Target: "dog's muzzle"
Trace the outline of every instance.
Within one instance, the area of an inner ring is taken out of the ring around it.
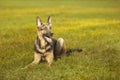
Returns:
[[[49,38],[53,36],[53,33],[46,33],[48,34],[44,34],[44,36],[49,37]]]

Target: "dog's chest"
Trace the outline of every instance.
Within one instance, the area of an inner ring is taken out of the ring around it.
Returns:
[[[35,47],[34,45],[35,52],[42,54],[45,54],[47,52],[51,52],[53,49],[53,43],[52,39],[50,39],[46,37],[42,39],[37,38],[35,41]]]

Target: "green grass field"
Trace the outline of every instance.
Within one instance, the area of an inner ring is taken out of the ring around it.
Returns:
[[[0,80],[120,80],[120,0],[0,0]],[[72,53],[70,57],[64,57],[60,60],[54,61],[51,67],[47,67],[45,63],[40,64],[24,70],[20,69],[29,64],[33,59],[33,55],[34,51],[33,50],[34,40],[36,36],[36,25],[35,21],[36,16],[40,16],[44,23],[49,15],[53,16],[52,17],[52,21],[54,36],[56,39],[60,37],[64,38],[68,49],[79,48],[84,50],[80,53],[76,52]]]

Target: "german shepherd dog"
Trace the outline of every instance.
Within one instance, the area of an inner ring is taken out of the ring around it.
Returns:
[[[56,59],[60,58],[62,54],[66,53],[65,45],[64,40],[63,38],[59,38],[58,40],[52,38],[53,34],[52,30],[50,29],[52,28],[51,17],[49,16],[46,24],[43,24],[40,18],[38,17],[36,17],[37,34],[37,36],[35,40],[34,47],[34,60],[30,64],[26,66],[26,68],[35,64],[38,64],[42,59],[42,61],[46,61],[49,67],[55,58]]]
[[[37,36],[35,40],[34,47],[34,59],[30,64],[25,67],[26,68],[39,63],[41,61],[46,61],[49,67],[55,58],[56,61],[59,57],[60,59],[62,55],[68,55],[73,52],[75,51],[79,52],[83,51],[80,49],[72,49],[66,50],[66,45],[65,47],[64,39],[62,38],[60,38],[57,40],[53,38],[52,39],[53,33],[51,29],[52,29],[52,22],[51,22],[52,20],[50,16],[48,17],[47,22],[46,24],[43,24],[40,18],[37,16],[36,19],[37,32]]]

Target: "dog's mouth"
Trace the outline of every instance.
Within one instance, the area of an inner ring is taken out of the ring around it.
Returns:
[[[53,36],[50,36],[46,35],[45,37],[51,38]]]
[[[51,38],[53,35],[53,33],[49,34],[44,34],[45,37]]]

